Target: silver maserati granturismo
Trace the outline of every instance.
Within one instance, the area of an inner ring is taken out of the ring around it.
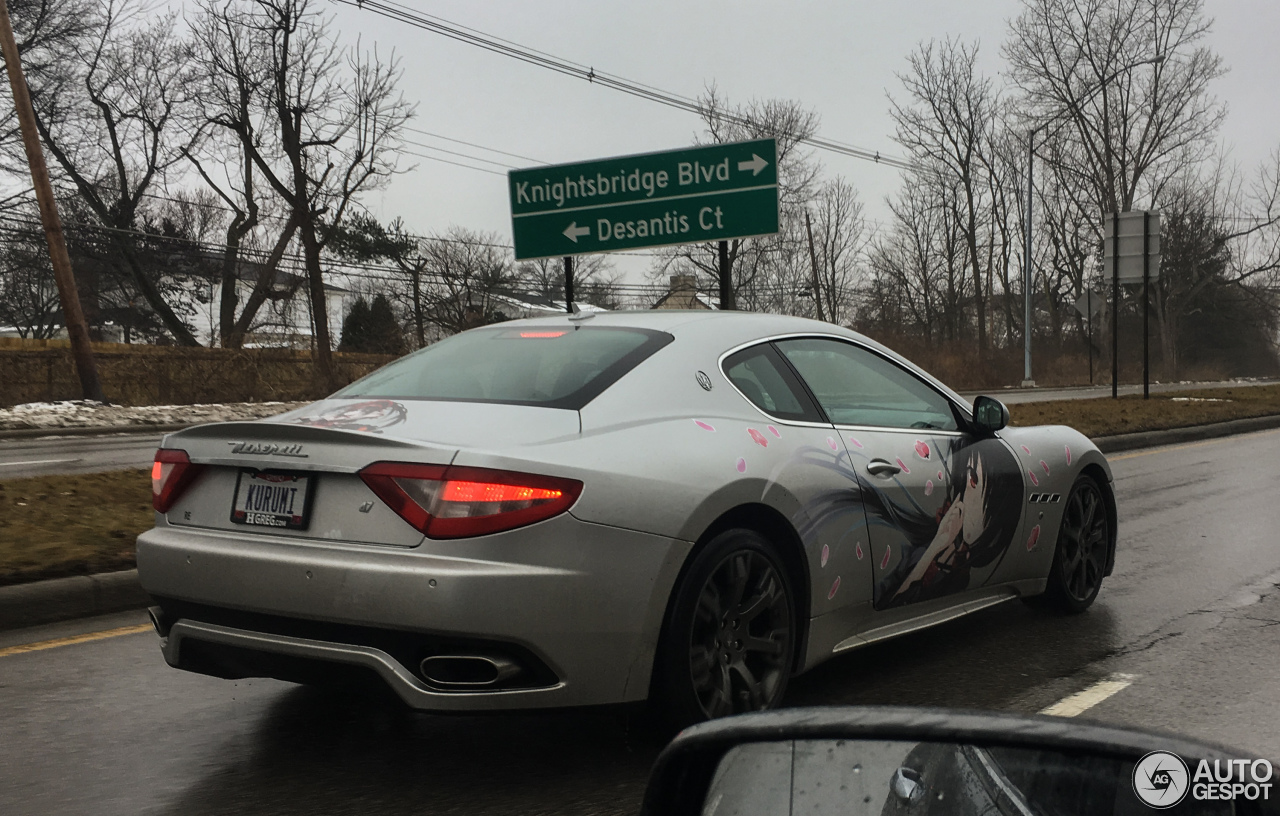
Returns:
[[[473,329],[402,358],[319,402],[267,420],[209,424],[166,435],[152,468],[156,527],[138,539],[137,562],[167,663],[222,678],[273,677],[302,682],[376,674],[413,708],[447,711],[585,705],[652,699],[682,722],[777,706],[791,676],[842,653],[1015,598],[1032,598],[1069,613],[1090,607],[1115,559],[1116,511],[1109,464],[1089,439],[1067,427],[1008,427],[1008,409],[992,398],[969,402],[891,350],[852,331],[800,318],[728,312],[577,313]]]

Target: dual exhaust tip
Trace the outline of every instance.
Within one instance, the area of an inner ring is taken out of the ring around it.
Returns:
[[[468,690],[481,690],[499,687],[523,673],[522,667],[511,659],[495,655],[434,655],[423,659],[419,665],[419,673],[428,683],[443,689],[463,691]]]

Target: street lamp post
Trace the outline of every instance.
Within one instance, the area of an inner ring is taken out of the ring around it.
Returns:
[[[1033,277],[1031,269],[1032,259],[1032,236],[1034,141],[1035,135],[1064,114],[1060,112],[1045,122],[1030,130],[1028,134],[1027,201],[1024,243],[1024,372],[1023,387],[1034,387],[1035,383],[1032,374],[1031,354]],[[1126,65],[1104,78],[1077,99],[1071,100],[1069,108],[1075,108],[1103,89],[1110,81],[1124,72],[1143,65],[1161,63],[1166,55],[1160,54],[1151,58]]]

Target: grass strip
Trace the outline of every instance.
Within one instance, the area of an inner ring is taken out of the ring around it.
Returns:
[[[0,481],[0,585],[129,568],[135,565],[134,545],[137,535],[153,526],[149,471],[140,470],[93,474],[46,476]],[[1137,396],[1011,404],[1013,425],[1059,424],[1072,426],[1091,437],[1192,426],[1249,417],[1280,414],[1280,386],[1256,386],[1162,393],[1145,400]]]
[[[1011,424],[1022,426],[1041,425],[1069,425],[1092,438],[1122,434],[1193,426],[1252,417],[1280,414],[1280,385],[1204,389],[1153,394],[1146,401],[1140,395],[1074,400],[1061,400],[1010,405]]]
[[[135,565],[135,541],[138,534],[154,526],[149,470],[131,470],[92,474],[52,475],[0,481],[0,586],[50,578],[128,569]]]

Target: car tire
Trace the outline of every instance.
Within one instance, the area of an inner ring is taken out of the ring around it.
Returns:
[[[718,533],[693,559],[673,595],[655,663],[654,696],[670,726],[681,727],[713,718],[776,707],[783,697],[793,666],[798,631],[794,592],[786,568],[771,542],[755,531],[737,528]]]
[[[1097,597],[1105,574],[1111,540],[1110,522],[1104,495],[1096,480],[1082,474],[1075,482],[1065,500],[1054,557],[1043,599],[1049,606],[1065,613],[1078,614],[1089,608]]]

